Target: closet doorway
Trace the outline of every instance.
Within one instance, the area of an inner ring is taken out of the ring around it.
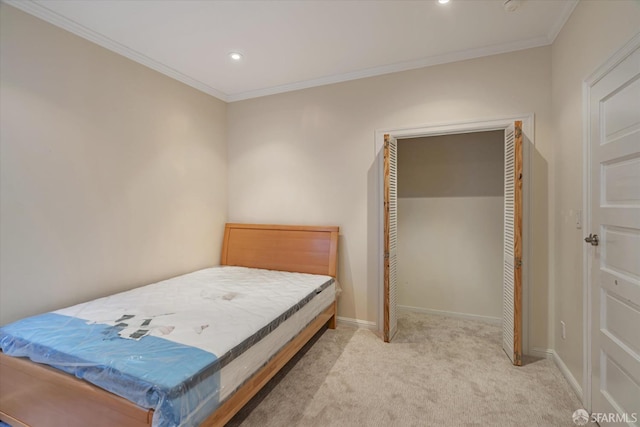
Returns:
[[[517,365],[521,364],[522,354],[527,352],[528,300],[527,296],[528,272],[528,207],[530,172],[528,150],[532,140],[533,116],[525,116],[486,121],[458,123],[409,129],[384,130],[376,133],[376,150],[382,151],[381,220],[381,286],[380,305],[381,332],[385,341],[390,342],[397,329],[398,283],[397,259],[398,241],[398,182],[397,178],[398,154],[397,139],[429,137],[446,135],[451,142],[470,133],[492,131],[493,137],[503,135],[504,146],[496,147],[505,153],[504,162],[499,176],[484,177],[493,181],[491,190],[497,198],[496,184],[504,175],[504,205],[501,199],[485,200],[404,200],[400,202],[417,216],[424,215],[425,202],[434,208],[434,204],[439,205],[432,214],[443,216],[443,223],[465,215],[460,210],[469,209],[469,214],[481,215],[480,210],[502,212],[503,228],[497,218],[487,223],[487,227],[499,229],[497,239],[502,240],[502,254],[481,254],[487,261],[493,257],[493,264],[487,271],[486,281],[499,277],[502,283],[502,297],[497,301],[489,301],[482,310],[497,314],[497,305],[502,305],[503,347],[513,363]],[[482,191],[468,183],[456,190],[456,179],[454,171],[452,175],[442,175],[438,178],[445,181],[445,190],[429,189],[444,195],[461,190],[465,192]],[[454,253],[446,268],[462,270],[473,260],[457,259]],[[421,243],[416,230],[417,241],[403,243],[404,252],[412,243],[416,248],[423,244],[439,245],[437,241]],[[445,245],[464,244],[464,232],[457,237],[450,235],[450,241],[458,238],[458,242],[442,242],[442,249],[446,251]],[[457,156],[466,157],[470,161],[469,166],[477,162],[479,154],[459,152]],[[443,169],[446,165],[446,159],[442,158],[439,164],[437,158],[431,167]],[[456,155],[454,151],[439,154],[435,151],[430,154],[436,157]],[[411,153],[409,163],[416,161],[419,152]],[[494,249],[501,245],[499,241],[486,243]],[[471,241],[477,236],[470,234],[468,247],[473,245]],[[419,295],[413,295],[409,301],[419,301]],[[451,213],[447,216],[437,209],[446,209]],[[469,208],[469,203],[481,203],[475,208]],[[425,261],[417,268],[422,270],[429,261]],[[457,159],[463,169],[465,160]],[[419,140],[403,142],[403,144],[412,144]],[[502,265],[496,268],[496,258]],[[409,194],[417,190],[408,188]],[[466,230],[467,235],[474,230]],[[446,147],[440,144],[441,151]],[[473,151],[470,145],[467,150]]]
[[[402,310],[414,311],[452,316],[499,323],[502,316],[503,245],[504,217],[504,130],[416,138],[398,139],[398,245],[398,289],[397,306]]]

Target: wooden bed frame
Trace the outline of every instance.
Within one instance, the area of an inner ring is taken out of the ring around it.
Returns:
[[[16,427],[20,426],[35,427],[46,426],[93,427],[130,427],[151,426],[153,410],[142,408],[129,401],[63,372],[25,359],[6,356],[0,352],[0,419]],[[226,224],[220,264],[329,275],[336,278],[337,261],[338,227],[293,226],[244,224]],[[318,316],[203,422],[201,426],[224,426],[326,323],[330,329],[336,326],[336,301]]]

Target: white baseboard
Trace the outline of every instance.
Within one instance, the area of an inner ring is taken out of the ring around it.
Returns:
[[[571,387],[580,401],[583,402],[583,392],[582,388],[580,384],[572,374],[562,359],[555,350],[551,350],[552,355],[552,359]]]
[[[553,359],[553,351],[552,349],[548,349],[536,347],[534,347],[529,350],[528,355],[540,358],[547,359]]]
[[[431,314],[444,316],[461,318],[471,320],[481,321],[490,323],[495,324],[502,324],[502,318],[494,317],[462,313],[430,309],[426,309],[426,308],[398,305],[398,310]]]
[[[376,322],[362,320],[358,319],[342,317],[337,315],[337,321],[338,325],[350,327],[367,329],[377,331],[377,326]]]

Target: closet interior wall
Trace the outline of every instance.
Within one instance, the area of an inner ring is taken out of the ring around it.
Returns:
[[[504,179],[504,130],[398,140],[398,302],[399,308],[467,315],[498,322],[502,315],[502,275]]]

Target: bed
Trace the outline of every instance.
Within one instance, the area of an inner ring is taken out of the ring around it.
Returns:
[[[7,354],[0,353],[0,419],[14,426],[114,426],[191,425],[214,426],[224,425],[325,325],[336,328],[336,283],[338,227],[289,226],[244,224],[226,224],[220,266],[202,270],[108,297],[26,319],[3,327],[0,339]],[[121,355],[120,359],[113,357],[110,352]]]

